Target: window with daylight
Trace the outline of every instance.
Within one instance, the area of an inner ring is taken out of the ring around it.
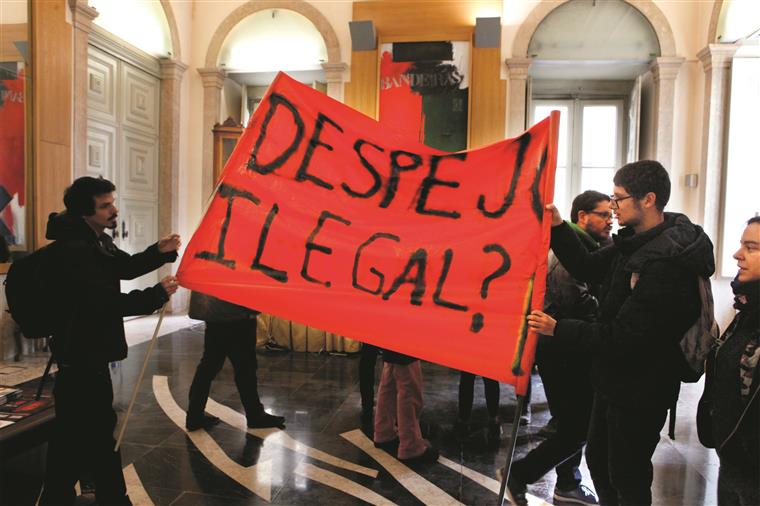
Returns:
[[[531,124],[535,124],[548,116],[552,110],[560,110],[560,121],[557,169],[555,180],[555,203],[563,216],[569,216],[572,199],[581,192],[588,190],[595,190],[607,194],[612,192],[612,179],[616,169],[623,164],[623,100],[545,100],[533,100]]]
[[[171,37],[169,26],[162,5],[158,2],[147,2],[143,0],[89,0],[89,5],[97,10],[99,14],[93,21],[98,26],[149,54],[158,57],[172,56]]]

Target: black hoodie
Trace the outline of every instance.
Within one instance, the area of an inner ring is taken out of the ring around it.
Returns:
[[[149,314],[159,308],[169,299],[161,284],[142,290],[135,290],[126,295],[120,292],[120,279],[134,279],[176,259],[176,252],[161,254],[156,243],[137,255],[130,255],[115,246],[110,236],[103,234],[99,238],[83,219],[63,213],[49,215],[46,237],[55,241],[51,257],[52,289],[60,305],[50,312],[56,315],[57,322],[52,342],[54,356],[59,363],[71,365],[99,366],[127,357],[127,347],[123,325],[123,316]]]
[[[612,403],[628,407],[658,406],[670,407],[678,397],[682,361],[679,343],[685,332],[698,318],[701,308],[697,276],[708,277],[715,271],[712,243],[701,227],[692,223],[685,215],[665,212],[663,223],[638,235],[626,227],[613,237],[613,244],[589,254],[566,224],[552,228],[551,247],[562,263],[575,278],[592,283],[601,283],[599,320],[592,323],[575,320],[559,320],[555,332],[556,339],[566,339],[591,355],[593,360],[592,377],[596,391]]]

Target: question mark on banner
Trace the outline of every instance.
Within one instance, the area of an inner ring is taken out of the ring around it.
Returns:
[[[480,295],[483,300],[487,299],[489,289],[491,282],[507,273],[511,266],[511,260],[509,255],[505,249],[500,245],[495,243],[484,246],[483,251],[487,253],[495,252],[502,256],[502,264],[493,272],[484,279],[481,286]],[[482,313],[475,313],[472,317],[470,330],[475,333],[479,332],[483,328],[484,322],[484,317]]]

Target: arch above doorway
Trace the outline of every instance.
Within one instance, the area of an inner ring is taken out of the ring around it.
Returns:
[[[93,21],[103,29],[119,38],[124,40],[148,54],[160,58],[180,59],[181,53],[178,26],[169,0],[162,0],[153,4],[136,1],[131,2],[111,2],[104,0],[73,0],[72,9],[86,16],[87,9],[93,8],[94,16],[81,27],[88,31]],[[140,19],[144,26],[138,26],[134,23],[136,19]],[[79,15],[80,24],[83,20]]]
[[[216,68],[219,54],[225,39],[231,30],[243,19],[258,11],[270,9],[283,9],[295,11],[310,20],[321,34],[327,48],[328,64],[340,63],[341,59],[340,46],[337,35],[327,18],[317,9],[303,0],[275,0],[257,1],[251,0],[233,11],[220,23],[210,41],[205,60],[205,68]]]
[[[528,48],[534,33],[543,20],[558,7],[570,0],[542,0],[530,13],[520,26],[516,34],[512,49],[512,55],[516,58],[529,57]],[[656,33],[660,45],[661,55],[666,58],[676,56],[675,39],[670,25],[661,10],[656,6],[652,0],[625,0],[631,5],[644,15]]]
[[[177,61],[181,61],[181,48],[177,23],[169,0],[159,0],[164,11],[169,28],[172,47],[173,59]]]

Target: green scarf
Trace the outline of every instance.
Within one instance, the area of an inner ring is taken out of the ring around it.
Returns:
[[[589,251],[593,251],[599,248],[600,246],[599,242],[594,239],[591,235],[575,223],[569,221],[565,221],[574,231],[585,245]]]

